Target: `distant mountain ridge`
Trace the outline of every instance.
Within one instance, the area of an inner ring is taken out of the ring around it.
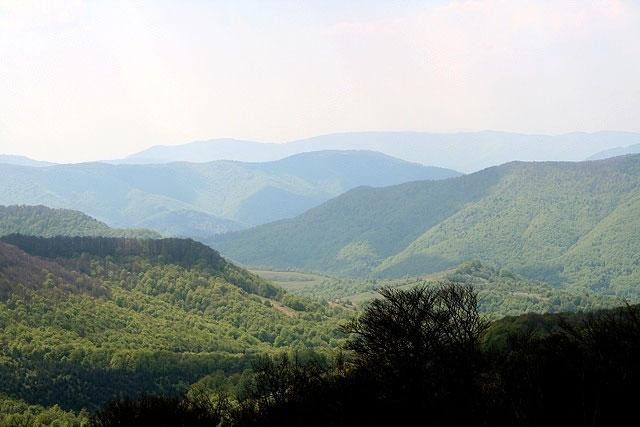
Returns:
[[[0,204],[42,204],[46,206],[79,210],[113,226],[132,228],[149,228],[169,236],[182,236],[203,239],[219,233],[294,216],[350,189],[361,185],[384,186],[410,181],[429,179],[442,179],[460,175],[455,171],[425,166],[396,159],[379,153],[364,151],[327,151],[301,154],[273,162],[255,163],[224,161],[205,163],[176,162],[165,164],[133,165],[113,165],[101,163],[86,163],[38,168],[0,164]]]
[[[132,154],[123,159],[113,161],[113,163],[124,164],[143,164],[164,163],[176,161],[193,162],[207,162],[219,160],[228,160],[248,162],[259,162],[279,160],[287,156],[288,151],[282,149],[279,144],[265,143],[227,138],[221,138],[208,141],[198,141],[175,146],[157,145],[137,153]]]
[[[637,144],[629,146],[623,147],[618,147],[611,149],[602,151],[595,154],[587,158],[586,160],[600,160],[604,159],[618,156],[636,154],[640,153],[640,144]]]
[[[257,161],[273,161],[299,153],[324,150],[372,150],[404,160],[443,167],[464,172],[472,172],[511,161],[580,161],[600,151],[617,147],[640,143],[640,133],[602,131],[593,133],[578,132],[559,135],[541,135],[492,131],[441,133],[417,132],[356,132],[329,134],[280,144],[224,139],[217,139],[172,146],[155,146],[113,163],[162,163],[176,161],[187,161],[202,162],[218,160]]]
[[[40,161],[29,158],[25,156],[16,155],[0,154],[0,163],[17,165],[24,166],[41,167],[54,165],[55,163],[48,162],[44,161]]]
[[[640,156],[628,156],[593,162],[566,163],[560,162],[531,163],[515,162],[442,181],[407,183],[384,188],[357,188],[291,219],[217,237],[210,242],[225,255],[245,265],[324,272],[357,277],[399,277],[443,271],[466,261],[476,259],[514,270],[523,276],[560,286],[569,286],[625,296],[640,296],[640,264],[637,259],[640,246]]]

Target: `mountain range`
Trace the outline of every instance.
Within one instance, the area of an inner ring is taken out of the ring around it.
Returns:
[[[338,150],[362,150],[375,151],[404,160],[451,169],[467,173],[472,172],[511,161],[580,161],[586,159],[595,160],[635,152],[640,144],[640,133],[605,131],[591,133],[577,132],[557,135],[525,134],[487,130],[476,132],[437,133],[421,132],[351,132],[323,135],[282,143],[268,143],[228,138],[221,138],[175,145],[157,145],[120,159],[109,159],[102,162],[113,164],[154,164],[171,163],[176,161],[203,163],[221,160],[229,160],[245,162],[271,162],[297,154],[315,151]],[[49,166],[53,163],[33,160],[23,156],[0,155],[0,163],[31,166]],[[636,150],[627,151],[625,147],[636,144]]]
[[[398,277],[442,271],[466,261],[476,259],[511,269],[527,278],[545,281],[556,286],[569,286],[625,296],[638,294],[637,284],[640,279],[640,231],[640,156],[627,156],[592,162],[550,162],[536,163],[514,162],[448,180],[413,182],[382,188],[356,188],[294,218],[216,237],[209,242],[231,258],[246,265],[325,272],[352,277]]]
[[[273,162],[253,163],[230,161],[199,163],[176,162],[165,164],[135,165],[114,165],[102,163],[89,163],[35,167],[0,164],[0,205],[40,204],[52,207],[78,210],[116,227],[149,228],[166,235],[206,238],[217,233],[238,229],[294,216],[348,190],[361,185],[382,186],[417,180],[450,178],[461,175],[455,171],[412,163],[370,151],[323,151],[297,155]]]
[[[612,157],[620,156],[625,155],[636,154],[640,153],[640,144],[637,144],[629,146],[612,148],[612,149],[602,151],[595,154],[587,158],[587,160],[600,160]]]
[[[218,160],[230,160],[260,162],[276,160],[299,153],[324,150],[371,150],[409,161],[448,168],[464,172],[471,172],[515,160],[526,161],[580,161],[600,151],[622,146],[640,143],[640,133],[620,132],[571,133],[559,135],[542,135],[489,131],[473,132],[443,133],[411,132],[354,132],[323,135],[301,140],[278,144],[229,139],[217,139],[172,146],[156,146],[113,162],[118,163],[161,163],[177,161],[200,162]]]
[[[42,161],[35,160],[25,156],[16,155],[0,154],[0,163],[6,164],[10,164],[24,166],[41,167],[54,165],[54,163]]]

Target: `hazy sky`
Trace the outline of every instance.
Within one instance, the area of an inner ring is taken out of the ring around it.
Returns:
[[[499,0],[439,1],[157,1],[0,1],[0,153],[16,153],[53,161],[74,161],[118,157],[157,144],[177,144],[195,140],[224,137],[280,142],[325,133],[356,130],[418,130],[435,131],[491,129],[541,133],[608,130],[640,131],[640,0],[559,1]]]

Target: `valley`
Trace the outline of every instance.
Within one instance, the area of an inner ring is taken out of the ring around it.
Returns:
[[[355,189],[291,219],[214,237],[210,243],[232,259],[246,265],[312,271],[353,278],[395,278],[439,272],[476,259],[558,287],[579,289],[624,297],[636,297],[638,227],[636,215],[640,180],[640,156],[626,156],[594,162],[562,163],[510,163],[453,179],[431,182],[415,182],[382,188],[361,188]]]

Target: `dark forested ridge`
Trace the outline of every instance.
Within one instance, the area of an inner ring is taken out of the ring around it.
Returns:
[[[117,237],[160,238],[160,234],[151,230],[137,229],[115,229],[78,211],[63,209],[54,209],[41,205],[33,206],[19,205],[0,206],[0,235],[19,233],[20,234],[48,237],[59,236],[92,236]]]
[[[112,238],[78,236],[74,237],[60,236],[52,238],[46,238],[16,234],[11,234],[0,238],[3,242],[13,245],[34,256],[49,258],[76,258],[85,255],[94,256],[102,258],[108,257],[118,262],[125,262],[133,257],[142,257],[151,262],[158,264],[172,264],[188,269],[196,267],[212,275],[221,277],[226,281],[238,286],[248,292],[271,298],[281,296],[280,290],[259,277],[224,260],[218,252],[203,244],[189,239],[168,238],[164,239],[146,239]]]
[[[511,163],[469,175],[442,181],[409,183],[385,188],[357,188],[295,218],[221,236],[212,242],[224,254],[247,265],[266,266],[281,269],[293,268],[352,276],[395,277],[424,274],[449,269],[465,261],[476,259],[512,270],[528,278],[544,281],[557,286],[569,286],[625,296],[637,296],[640,270],[636,254],[640,252],[640,226],[637,213],[640,206],[640,156],[626,156],[594,162],[564,163]]]

